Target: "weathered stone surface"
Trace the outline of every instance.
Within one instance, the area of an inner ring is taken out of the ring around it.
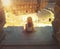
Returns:
[[[60,43],[60,0],[56,0],[55,9],[54,7],[55,15],[55,19],[52,24],[53,24],[54,34],[54,35],[58,42],[59,41]]]
[[[54,33],[58,32],[60,27],[59,28],[60,22],[57,18],[57,20],[53,20],[55,21],[51,24],[53,24]]]
[[[56,3],[59,7],[60,5],[60,0],[56,0]]]
[[[4,26],[5,22],[5,15],[2,5],[0,0],[0,27]]]
[[[60,16],[60,7],[57,5],[56,4],[54,9],[55,11],[55,18],[58,18],[59,20]]]
[[[1,4],[1,0],[0,3],[0,42],[1,40],[2,39],[4,35],[3,31],[3,27],[5,23],[5,16],[3,8]]]

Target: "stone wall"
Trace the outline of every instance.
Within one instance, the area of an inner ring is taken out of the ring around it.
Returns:
[[[4,11],[0,0],[0,31],[1,31],[5,23],[5,16]]]
[[[1,2],[1,0],[0,1],[0,42],[1,40],[2,39],[4,35],[3,31],[3,27],[5,24],[5,16],[3,8]]]
[[[53,22],[54,35],[54,37],[58,40],[56,41],[60,42],[60,0],[55,0],[56,4],[55,5],[54,12],[55,10],[55,18]]]

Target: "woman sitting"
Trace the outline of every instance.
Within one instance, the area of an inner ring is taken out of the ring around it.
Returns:
[[[32,18],[30,17],[28,17],[27,20],[26,28],[25,31],[28,32],[34,32],[34,28]]]

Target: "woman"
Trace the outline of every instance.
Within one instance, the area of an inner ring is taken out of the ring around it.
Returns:
[[[28,17],[27,20],[26,28],[25,31],[28,32],[33,32],[34,30],[33,22],[31,17]]]

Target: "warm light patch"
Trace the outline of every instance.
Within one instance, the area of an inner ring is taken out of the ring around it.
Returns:
[[[10,6],[11,3],[10,0],[2,0],[2,5],[5,6]]]
[[[48,14],[49,16],[46,17],[45,15],[41,15],[41,13],[39,13],[39,16],[37,15],[37,13],[30,13],[30,14],[29,13],[26,13],[26,14],[21,14],[21,15],[20,14],[18,15],[13,14],[12,12],[5,12],[5,15],[6,15],[6,24],[5,27],[8,27],[8,26],[24,26],[25,29],[25,25],[27,23],[27,19],[28,17],[31,17],[33,21],[34,27],[45,27],[45,26],[53,26],[51,25],[51,22],[49,22],[49,17],[51,17],[51,19],[53,19],[52,17],[55,15],[52,12],[49,11],[49,12],[51,15]],[[43,20],[41,21],[41,19]],[[42,16],[44,16],[42,17]],[[47,12],[47,11],[46,11]],[[46,13],[47,14],[47,13]],[[45,18],[45,19],[44,19]],[[48,20],[47,20],[48,19]]]
[[[37,17],[36,13],[32,13],[32,14],[21,15],[23,23],[24,22],[26,22],[28,17],[31,17],[32,18],[34,23],[37,22],[38,22],[38,15]]]

